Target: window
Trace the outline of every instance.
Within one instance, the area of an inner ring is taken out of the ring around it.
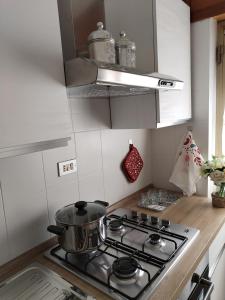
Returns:
[[[220,21],[222,22],[218,22],[218,27],[217,50],[217,92],[216,115],[216,155],[218,155],[225,154],[225,99],[225,60],[224,56],[225,52],[225,21]]]

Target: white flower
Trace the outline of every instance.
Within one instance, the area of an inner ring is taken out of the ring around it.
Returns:
[[[211,178],[212,182],[213,181],[218,184],[218,183],[225,182],[225,173],[223,171],[219,171],[217,170],[213,172],[208,176]]]
[[[209,167],[211,168],[215,168],[215,162],[213,161],[209,161],[208,164]]]

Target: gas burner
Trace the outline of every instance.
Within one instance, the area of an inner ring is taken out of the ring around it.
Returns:
[[[153,246],[165,246],[166,243],[165,242],[161,237],[159,234],[155,233],[150,235],[149,236],[148,242]]]
[[[113,262],[112,266],[113,274],[115,274],[118,278],[123,279],[129,279],[134,277],[138,271],[139,267],[139,265],[137,261],[134,258],[130,257],[120,257]]]
[[[109,222],[109,226],[110,230],[115,232],[116,231],[122,231],[124,228],[122,220],[113,220]]]

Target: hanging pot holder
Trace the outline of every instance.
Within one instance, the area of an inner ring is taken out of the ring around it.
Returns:
[[[126,156],[122,163],[122,167],[125,175],[127,177],[128,181],[132,182],[136,181],[143,167],[143,161],[136,147],[135,148],[131,143],[129,152]]]

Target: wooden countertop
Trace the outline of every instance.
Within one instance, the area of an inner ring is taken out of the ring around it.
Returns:
[[[137,207],[138,192],[134,194],[134,195],[126,198],[110,208],[110,210],[120,207],[128,207],[135,210],[157,216],[161,218],[168,219],[175,223],[181,223],[199,229],[200,233],[188,250],[187,250],[179,261],[171,270],[158,287],[150,299],[153,300],[176,300],[186,283],[193,273],[212,242],[225,221],[225,209],[221,208],[213,208],[209,199],[202,197],[192,196],[194,197],[183,197],[175,204],[166,209],[165,211],[160,213],[154,212]],[[35,260],[47,266],[62,276],[67,280],[94,296],[99,300],[107,300],[112,299],[103,293],[78,278],[45,258],[44,258],[42,254],[37,255],[37,251],[32,254],[33,250],[28,253],[15,260],[5,265],[0,268],[0,281],[11,274],[16,272],[32,261]],[[52,245],[52,240],[49,244],[44,245],[42,250]]]

